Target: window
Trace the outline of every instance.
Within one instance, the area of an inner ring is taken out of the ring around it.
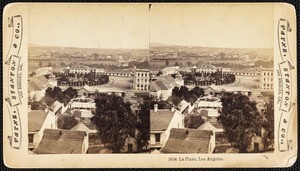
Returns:
[[[259,143],[254,143],[254,152],[258,152],[259,150]]]
[[[143,73],[141,73],[142,78],[143,77]]]
[[[133,153],[133,144],[128,144],[127,148],[128,146],[127,152],[131,153],[132,151]]]
[[[139,87],[139,84],[137,84],[137,87]]]
[[[136,75],[139,76],[139,73]]]
[[[160,135],[161,134],[157,133],[155,135],[155,142],[159,143],[160,141]]]
[[[28,139],[29,143],[33,143],[34,135],[35,134],[28,134]]]

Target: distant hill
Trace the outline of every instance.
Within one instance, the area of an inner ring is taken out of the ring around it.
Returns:
[[[150,47],[159,47],[166,46],[170,46],[172,45],[168,45],[163,43],[152,42],[151,44],[150,42]]]
[[[41,45],[33,43],[29,43],[28,46],[29,47],[43,47]]]

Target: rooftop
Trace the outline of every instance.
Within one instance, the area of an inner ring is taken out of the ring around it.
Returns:
[[[171,110],[165,109],[163,110],[159,110],[155,112],[152,109],[150,112],[150,130],[153,131],[163,131],[167,129],[174,115],[174,112],[171,112]]]
[[[165,145],[161,150],[162,153],[208,153],[209,151],[209,145],[211,137],[213,134],[213,132],[208,130],[190,129],[171,128],[170,135]]]
[[[44,132],[42,139],[40,143],[36,149],[34,151],[35,153],[40,154],[81,154],[82,152],[82,147],[85,135],[86,137],[87,135],[88,134],[84,131],[63,130],[57,129],[45,129]]]
[[[36,91],[40,91],[47,88],[48,87],[52,87],[48,82],[48,81],[44,76],[40,75],[41,76],[34,76],[29,78],[28,87],[28,92]]]
[[[38,132],[42,127],[43,123],[44,123],[46,118],[48,114],[43,110],[31,110],[28,114],[28,132]]]

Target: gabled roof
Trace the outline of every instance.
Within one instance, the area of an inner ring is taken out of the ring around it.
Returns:
[[[53,104],[53,112],[56,114],[57,111],[61,108],[63,104],[56,100]]]
[[[153,131],[163,131],[167,129],[174,115],[174,112],[172,112],[169,110],[159,110],[155,112],[153,111],[155,110],[151,110],[150,113],[150,130]]]
[[[162,153],[208,153],[209,151],[209,145],[211,137],[213,134],[213,132],[208,130],[189,129],[173,128],[172,128],[170,132],[170,136],[165,145],[161,150]]]
[[[85,135],[86,137],[87,135],[88,134],[84,131],[63,130],[57,129],[45,129],[43,135],[42,139],[40,143],[36,149],[34,151],[35,153],[40,154],[78,154],[82,153],[82,147]]]
[[[81,122],[78,123],[78,124],[74,126],[71,130],[76,131],[84,131],[89,132],[90,130],[86,125]]]
[[[28,132],[38,132],[42,127],[43,123],[44,123],[46,118],[48,114],[43,110],[31,110],[28,114]]]
[[[168,90],[172,88],[173,86],[177,85],[174,78],[172,76],[168,75],[162,75],[164,76],[160,76],[155,78],[156,79],[155,81],[151,81],[150,86],[150,92],[156,92],[160,90]]]
[[[183,99],[180,103],[179,105],[180,109],[180,112],[182,112],[189,106],[189,102],[187,102],[187,101]]]
[[[30,79],[28,83],[28,92],[36,91],[40,91],[47,88],[48,87],[52,87],[48,82],[48,81],[44,76],[40,75],[41,76],[35,76],[28,78]]]
[[[207,121],[208,122],[203,123],[202,125],[197,128],[200,130],[211,130],[215,132],[216,132],[216,127],[211,124],[211,123]]]
[[[234,86],[230,86],[220,85],[222,86],[212,84],[212,86],[211,84],[208,88],[207,86],[207,89],[210,88],[216,91],[222,91],[231,92],[246,91],[252,91],[249,89],[244,87]]]

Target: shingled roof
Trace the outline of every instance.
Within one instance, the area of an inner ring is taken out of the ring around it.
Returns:
[[[48,114],[43,110],[31,110],[28,114],[28,132],[38,132],[41,128]]]
[[[28,92],[36,91],[40,91],[47,88],[48,87],[52,87],[48,82],[48,81],[45,77],[41,75],[42,76],[38,76],[30,77],[30,79],[28,83]]]
[[[160,76],[155,78],[156,79],[155,81],[151,81],[150,86],[150,92],[156,92],[160,90],[168,90],[174,86],[177,85],[174,78],[172,76],[168,75],[162,75],[164,76]]]
[[[36,149],[35,148],[34,153],[41,154],[81,154],[82,152],[82,148],[84,140],[84,137],[88,134],[84,131],[63,130],[57,129],[45,129],[43,135],[42,139],[40,143]]]
[[[162,153],[208,153],[209,151],[209,145],[211,137],[213,134],[213,132],[208,130],[189,129],[173,128],[170,131],[170,135],[168,140],[164,147],[161,150]]]
[[[150,130],[153,131],[163,131],[167,129],[173,117],[174,113],[169,110],[159,110],[155,112],[153,111],[155,110],[151,110],[150,113]]]

